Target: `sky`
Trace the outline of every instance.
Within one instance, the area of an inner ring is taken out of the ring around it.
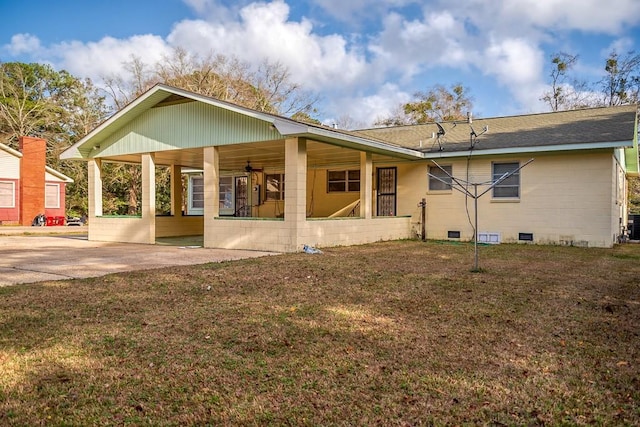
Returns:
[[[425,91],[437,84],[449,87],[459,82],[468,88],[473,100],[473,117],[492,117],[549,111],[539,98],[548,88],[551,54],[562,51],[580,56],[574,72],[587,81],[597,81],[603,76],[605,59],[614,48],[620,55],[632,50],[640,51],[640,0],[426,0],[118,0],[0,0],[0,62],[46,62],[58,70],[66,70],[77,77],[91,78],[99,87],[104,77],[123,73],[123,64],[134,56],[152,65],[177,47],[202,56],[221,53],[257,66],[266,59],[286,65],[292,79],[319,96],[317,118],[329,125],[347,116],[359,127],[369,127],[375,120],[389,116],[398,105],[408,102],[417,91]]]

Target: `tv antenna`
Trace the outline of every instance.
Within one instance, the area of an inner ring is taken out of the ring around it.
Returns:
[[[514,170],[503,174],[498,178],[483,182],[471,182],[467,180],[463,180],[455,177],[448,172],[434,160],[430,160],[437,167],[451,180],[446,180],[439,176],[436,176],[428,172],[428,176],[441,182],[462,193],[466,196],[474,199],[474,265],[473,272],[479,272],[478,249],[478,199],[494,188],[496,186],[515,174],[535,160],[532,158]],[[478,193],[478,187],[487,186],[485,190]],[[473,192],[468,188],[473,186]]]
[[[446,132],[442,125],[440,123],[436,122],[436,126],[438,127],[437,138],[436,140],[438,144],[438,151],[443,151],[444,149],[441,142],[441,138],[446,134]]]
[[[477,134],[472,126],[470,124],[470,149],[474,148],[477,142],[477,138],[482,135],[486,133],[489,129],[488,125],[484,126],[482,132],[479,134]]]

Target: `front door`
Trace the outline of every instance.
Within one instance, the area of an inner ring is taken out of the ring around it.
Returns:
[[[396,183],[397,167],[388,167],[386,168],[377,168],[377,216],[396,216],[396,199],[397,187]]]

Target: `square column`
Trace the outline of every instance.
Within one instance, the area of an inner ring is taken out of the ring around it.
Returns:
[[[172,216],[181,216],[182,212],[182,183],[181,166],[177,165],[172,165],[170,172],[171,208],[171,212],[170,212]]]
[[[284,217],[287,227],[290,232],[290,239],[291,251],[296,251],[302,249],[299,247],[303,242],[299,242],[299,233],[303,228],[306,221],[306,186],[307,164],[307,149],[306,139],[302,138],[285,139],[285,185],[284,189],[285,195]]]
[[[373,190],[373,177],[372,154],[368,152],[360,152],[360,217],[367,219],[372,219],[372,208],[373,202],[372,198]]]
[[[204,161],[204,172],[203,176],[205,197],[204,202],[204,216],[205,222],[213,219],[219,216],[219,178],[220,174],[219,167],[219,147],[207,147],[203,149]]]
[[[212,228],[207,225],[216,219],[219,215],[219,179],[220,175],[219,164],[219,147],[205,147],[203,150],[203,170],[204,192],[204,247],[216,247],[215,238],[213,234]]]
[[[102,161],[99,159],[92,159],[88,161],[88,216],[90,219],[102,216],[103,214],[102,191],[103,187],[102,176]],[[91,226],[91,221],[88,222]]]
[[[156,197],[155,166],[155,155],[152,153],[147,153],[142,155],[142,217],[146,233],[145,242],[151,244],[155,244],[155,229]]]

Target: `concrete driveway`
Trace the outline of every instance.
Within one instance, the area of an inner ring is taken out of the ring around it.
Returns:
[[[159,268],[180,265],[191,265],[273,255],[274,253],[255,251],[213,249],[191,246],[176,246],[111,243],[88,241],[86,235],[76,234],[57,234],[53,235],[0,235],[0,286],[75,278],[97,277],[112,273]]]

